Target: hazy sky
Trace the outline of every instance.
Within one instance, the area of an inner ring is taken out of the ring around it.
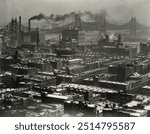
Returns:
[[[111,20],[122,23],[128,21],[131,17],[132,16],[136,16],[139,21],[140,22],[150,26],[150,0],[0,0],[0,24],[2,24],[6,23],[10,21],[11,17],[16,17],[20,15],[22,16],[24,23],[29,18],[33,16],[34,15],[41,13],[41,12],[47,15],[53,14],[51,13],[58,14],[67,13],[73,11],[83,11],[88,10],[94,12],[99,12],[103,9],[107,10],[109,20]]]

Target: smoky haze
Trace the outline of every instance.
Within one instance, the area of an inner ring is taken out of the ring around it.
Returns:
[[[79,12],[83,15],[83,19],[87,20],[91,19],[90,21],[97,19],[100,15],[98,14],[102,14],[105,13],[109,21],[113,23],[117,23],[119,24],[126,23],[131,17],[132,16],[136,16],[137,20],[141,23],[150,26],[150,14],[149,16],[150,8],[150,0],[0,0],[0,25],[4,25],[10,21],[11,17],[16,17],[20,15],[22,16],[23,22],[27,22],[28,18],[35,19],[39,17],[41,17],[38,19],[45,18],[45,16],[47,16],[54,21],[58,21],[67,17],[69,17],[70,13]]]

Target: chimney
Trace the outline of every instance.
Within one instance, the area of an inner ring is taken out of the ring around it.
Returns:
[[[21,16],[19,16],[19,33],[21,33]]]
[[[39,31],[37,27],[36,30],[36,37],[37,35],[36,40],[36,44],[38,48],[39,45]]]
[[[18,44],[20,47],[21,43],[22,36],[21,29],[21,16],[19,16],[19,20],[18,29]]]
[[[31,31],[31,20],[29,18],[28,23],[28,30],[30,34]]]
[[[62,41],[61,35],[59,35],[59,46],[61,43],[61,39]]]
[[[12,33],[14,30],[14,26],[13,28],[14,24],[14,19],[12,17],[11,23],[11,27]]]
[[[104,30],[105,31],[103,31],[105,35],[106,33],[106,16],[104,16],[103,19],[104,23],[103,21],[104,25],[103,23]]]

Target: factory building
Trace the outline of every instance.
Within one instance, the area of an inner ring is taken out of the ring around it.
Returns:
[[[20,76],[14,75],[8,72],[7,72],[1,75],[1,77],[2,82],[5,86],[6,87],[13,88],[14,87],[18,87],[19,85],[20,80]]]
[[[33,31],[25,33],[23,35],[22,47],[31,51],[35,51],[38,47],[44,45],[45,41],[45,39],[43,38],[45,38],[43,33],[41,33],[37,28],[36,31]]]
[[[78,32],[80,31],[76,30],[64,30],[62,33],[62,40],[68,42],[72,42],[72,40],[74,40],[78,41]]]
[[[137,55],[140,51],[138,47],[134,47],[133,48],[132,43],[129,43],[125,42],[127,43],[122,42],[122,38],[123,38],[120,33],[118,36],[118,38],[116,37],[111,37],[111,34],[110,36],[106,34],[104,37],[102,36],[100,41],[99,39],[99,46],[100,51],[110,54],[110,55],[123,56],[133,57],[137,56]],[[114,38],[112,41],[111,38]]]
[[[86,31],[70,30],[66,30],[62,32],[62,40],[66,42],[74,42],[74,41],[78,42],[78,46],[82,46],[83,44],[83,46],[90,45],[98,45],[99,35],[99,31]]]
[[[43,71],[52,71],[52,68],[50,64],[41,62],[29,62],[26,64],[30,67],[34,67],[38,70]]]
[[[132,74],[136,71],[134,71],[134,66],[130,65],[120,65],[116,66],[110,65],[108,68],[108,72],[111,74],[116,74],[117,76],[117,81],[121,82],[125,82],[125,81],[129,80],[129,76],[134,75]]]
[[[98,43],[100,36],[99,31],[79,31],[78,38],[78,44],[79,46],[86,45],[98,45]]]
[[[109,54],[118,55],[124,56],[135,57],[137,54],[137,48],[125,47],[116,48],[115,46],[103,46],[102,48],[101,46],[101,51],[105,52]]]
[[[142,43],[141,41],[140,46],[140,50],[143,55],[148,55],[149,51],[150,51],[150,47],[149,43]]]
[[[38,75],[30,76],[26,75],[28,76],[24,76],[24,81],[27,82],[32,82],[36,85],[43,86],[55,86],[56,84],[56,77],[52,76],[48,76]]]
[[[15,19],[12,18],[11,24],[10,35],[9,35],[11,47],[20,47],[33,51],[35,50],[34,46],[39,47],[41,44],[42,46],[45,42],[44,35],[38,28],[35,29],[31,28],[31,23],[29,23],[28,27],[28,31],[25,29],[27,29],[26,27],[22,25],[22,20],[21,16],[19,16],[19,20],[17,22],[17,18]]]
[[[10,65],[15,63],[15,61],[13,57],[9,56],[7,57],[0,57],[0,61],[1,65],[0,65],[2,70],[9,71],[10,71],[11,67],[10,69]]]
[[[20,75],[35,75],[36,73],[36,68],[32,68],[27,66],[23,66],[19,64],[12,64],[11,66],[10,64],[11,70],[11,71],[13,74]]]

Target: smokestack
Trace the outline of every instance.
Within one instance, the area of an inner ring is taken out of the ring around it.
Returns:
[[[36,40],[36,44],[38,48],[39,45],[39,31],[37,27],[36,30],[36,37],[37,35]]]
[[[14,20],[12,16],[11,25],[11,29],[13,33],[14,30],[14,26],[13,28],[14,24]]]
[[[21,33],[22,35],[21,30],[21,16],[19,16],[19,20],[18,31],[18,44],[20,47],[21,44],[21,40],[22,36]]]
[[[103,25],[104,31],[103,31],[105,35],[106,33],[106,16],[104,14],[103,18],[104,24]]]
[[[28,31],[30,34],[31,30],[31,20],[29,18],[28,23]]]
[[[21,16],[19,16],[19,33],[21,33]]]

